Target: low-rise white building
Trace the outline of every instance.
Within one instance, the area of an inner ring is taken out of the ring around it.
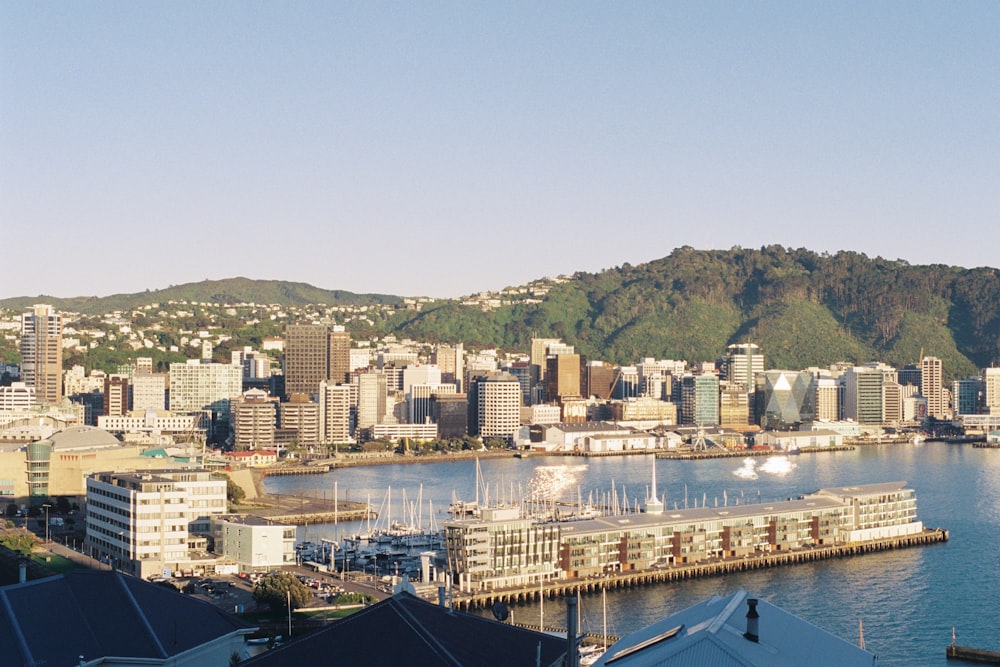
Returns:
[[[785,451],[793,451],[805,448],[828,447],[840,447],[843,443],[843,435],[832,430],[817,429],[809,431],[794,431],[788,432],[766,431],[756,435],[755,439],[756,445],[763,445]]]
[[[215,543],[215,552],[236,563],[240,572],[264,571],[284,566],[296,564],[295,547],[296,530],[294,526],[282,524],[259,517],[243,515],[220,515],[212,517],[211,530]]]

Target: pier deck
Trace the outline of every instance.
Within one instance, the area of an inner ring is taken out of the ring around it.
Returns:
[[[596,578],[559,580],[548,583],[543,590],[545,597],[553,599],[570,595],[596,593],[604,589],[619,589],[777,567],[837,558],[841,558],[897,549],[946,542],[949,536],[946,529],[932,529],[914,535],[784,552],[777,552],[746,558],[724,559],[687,565],[670,566],[661,569],[614,573]],[[541,593],[536,586],[477,592],[472,594],[455,592],[454,603],[457,608],[465,610],[491,607],[495,602],[514,603],[537,600]]]
[[[1000,652],[958,646],[954,644],[950,644],[947,648],[946,655],[947,659],[953,659],[984,664],[1000,664]]]
[[[289,495],[269,494],[256,499],[254,506],[248,508],[244,511],[250,515],[292,525],[298,525],[365,520],[370,516],[375,519],[376,514],[367,503],[322,498],[313,498]]]

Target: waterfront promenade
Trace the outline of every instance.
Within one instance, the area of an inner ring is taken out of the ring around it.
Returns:
[[[912,535],[836,545],[754,555],[745,558],[713,559],[691,564],[669,566],[657,569],[629,572],[615,572],[596,577],[577,579],[561,579],[547,583],[542,587],[517,587],[470,593],[454,592],[454,606],[464,610],[487,608],[498,602],[509,604],[537,600],[543,595],[549,600],[569,595],[599,593],[603,589],[623,589],[763,569],[768,569],[837,558],[859,557],[866,554],[947,542],[949,538],[948,530],[937,528]]]

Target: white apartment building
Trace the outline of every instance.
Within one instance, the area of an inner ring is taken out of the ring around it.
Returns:
[[[211,530],[215,545],[215,552],[236,563],[240,572],[258,572],[295,564],[295,546],[296,530],[294,526],[282,524],[263,518],[244,515],[218,515],[211,518]]]
[[[210,363],[204,363],[200,360],[189,360],[185,363],[171,363],[169,376],[170,410],[174,412],[194,412],[204,410],[210,410],[223,419],[228,420],[230,413],[230,401],[240,396],[242,392],[242,367],[237,365]]]
[[[270,397],[267,392],[257,389],[250,389],[242,395],[241,399],[233,403],[232,412],[232,422],[234,434],[234,448],[239,451],[270,448],[274,446],[277,410],[277,402]]]
[[[942,419],[946,417],[947,400],[943,384],[942,369],[942,363],[939,358],[927,356],[921,360],[921,382],[920,389],[921,393],[927,400],[928,417]]]
[[[0,412],[13,411],[26,411],[32,408],[35,403],[35,391],[34,387],[29,387],[25,382],[15,382],[8,386],[0,386]]]
[[[159,411],[166,409],[166,394],[168,379],[167,374],[138,372],[133,374],[131,382],[132,398],[132,409],[136,411],[152,410]]]
[[[190,436],[204,436],[203,414],[185,415],[176,415],[166,411],[142,410],[133,410],[128,415],[120,416],[98,416],[98,428],[117,434],[140,433],[155,435]]]
[[[139,471],[132,473],[95,473],[87,478],[87,516],[86,547],[92,556],[139,577],[159,576],[166,568],[172,571],[194,569],[191,562],[199,560],[199,555],[192,552],[191,546],[207,545],[207,539],[192,539],[195,534],[208,535],[211,515],[226,513],[227,480],[214,478],[211,472],[204,470],[169,470],[165,471]],[[202,554],[200,561],[213,560]]]
[[[516,377],[506,373],[493,373],[477,380],[477,406],[479,433],[480,437],[497,437],[513,439],[520,427],[521,387]]]
[[[75,365],[70,369],[65,371],[63,376],[64,390],[64,395],[69,396],[103,391],[106,374],[102,371],[95,369],[91,371],[89,375],[85,375],[85,368],[79,365]]]
[[[352,400],[352,395],[356,390],[356,385],[338,384],[324,382],[320,384],[319,398],[320,420],[320,438],[323,443],[346,443],[352,441],[353,422],[352,415],[356,401]]]

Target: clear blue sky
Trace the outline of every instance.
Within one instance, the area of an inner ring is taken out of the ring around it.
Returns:
[[[1000,2],[352,2],[45,2],[0,0],[0,244],[4,251],[0,296],[110,294],[232,276],[302,281],[330,289],[410,295],[453,296],[527,282],[535,277],[649,261],[685,244],[704,249],[773,244],[833,252],[843,248],[919,264],[1000,265]]]

